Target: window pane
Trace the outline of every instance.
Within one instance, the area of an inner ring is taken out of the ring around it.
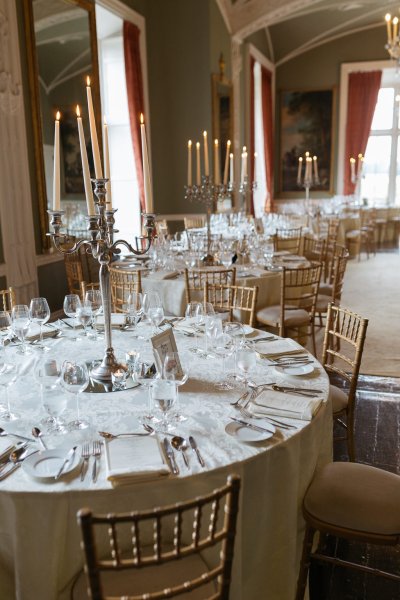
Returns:
[[[381,88],[379,91],[378,98],[375,110],[371,128],[372,130],[376,130],[389,129],[392,127],[393,115],[394,88]]]
[[[381,200],[386,201],[388,195],[389,173],[389,169],[391,150],[391,136],[370,136],[368,142],[364,160],[363,171],[363,177],[361,183],[361,197],[376,201]]]

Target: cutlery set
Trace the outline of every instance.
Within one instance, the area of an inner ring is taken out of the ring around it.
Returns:
[[[162,442],[162,449],[168,466],[173,474],[179,474],[179,468],[176,461],[173,448],[174,448],[181,453],[185,464],[189,470],[190,466],[186,451],[188,447],[186,440],[180,436],[173,436],[171,442],[165,436]],[[205,462],[202,456],[195,440],[193,436],[189,436],[189,444],[199,463],[204,468],[205,466]]]
[[[97,481],[98,475],[100,468],[100,461],[102,446],[102,441],[94,440],[91,446],[89,442],[84,442],[82,446],[81,452],[82,464],[80,474],[80,480],[83,482],[89,469],[90,458],[93,457],[94,461],[93,460],[92,472],[91,476],[94,483]],[[119,436],[113,436],[109,438],[106,436],[102,436],[108,439],[113,439]],[[106,432],[98,432],[101,433],[108,433]]]

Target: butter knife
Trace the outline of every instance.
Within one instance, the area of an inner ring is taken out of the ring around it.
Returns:
[[[61,475],[65,469],[68,463],[70,463],[74,456],[77,446],[74,446],[74,447],[70,449],[66,455],[62,464],[58,472],[53,479],[57,480]]]
[[[274,432],[270,429],[264,428],[247,422],[236,418],[234,417],[230,417],[230,419],[244,426],[254,430],[258,432],[263,432],[272,433]]]
[[[168,439],[165,437],[163,440],[163,445],[171,467],[173,473],[175,474],[179,474],[179,469],[177,465],[172,447]]]
[[[198,461],[203,468],[205,467],[205,463],[204,460],[201,455],[196,442],[193,436],[189,436],[189,442],[192,449],[195,453],[197,457]]]

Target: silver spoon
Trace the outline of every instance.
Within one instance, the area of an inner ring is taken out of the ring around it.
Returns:
[[[9,436],[11,436],[21,440],[26,441],[32,442],[33,441],[32,438],[30,438],[14,433],[5,431],[4,429],[0,427],[0,437]]]
[[[146,436],[150,435],[153,431],[147,431],[146,433],[138,432],[127,433],[113,434],[109,432],[102,431],[98,431],[98,434],[102,437],[106,439],[111,440],[116,439],[121,437],[140,436]]]
[[[48,449],[42,437],[43,435],[39,428],[37,427],[33,427],[32,430],[32,435],[37,439],[44,450],[46,450]]]
[[[177,450],[180,451],[183,457],[185,464],[188,469],[190,468],[188,459],[185,452],[188,446],[186,440],[182,437],[176,435],[172,437],[171,442],[172,446]]]

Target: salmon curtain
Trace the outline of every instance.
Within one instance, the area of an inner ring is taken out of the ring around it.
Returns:
[[[261,68],[262,105],[263,125],[264,152],[265,162],[265,167],[267,187],[267,196],[265,202],[265,212],[273,212],[273,174],[274,162],[273,145],[274,141],[273,134],[273,113],[272,90],[272,73],[262,65]]]
[[[355,184],[351,182],[350,156],[356,158],[359,153],[365,154],[373,117],[381,82],[382,71],[371,71],[369,72],[354,72],[349,75],[348,90],[347,117],[344,165],[344,195],[354,194],[355,188]]]
[[[123,26],[123,37],[124,49],[125,69],[127,92],[130,123],[134,157],[136,169],[140,200],[141,211],[145,211],[142,155],[140,129],[140,113],[144,113],[144,95],[139,42],[140,32],[139,28],[131,22],[124,21]]]

